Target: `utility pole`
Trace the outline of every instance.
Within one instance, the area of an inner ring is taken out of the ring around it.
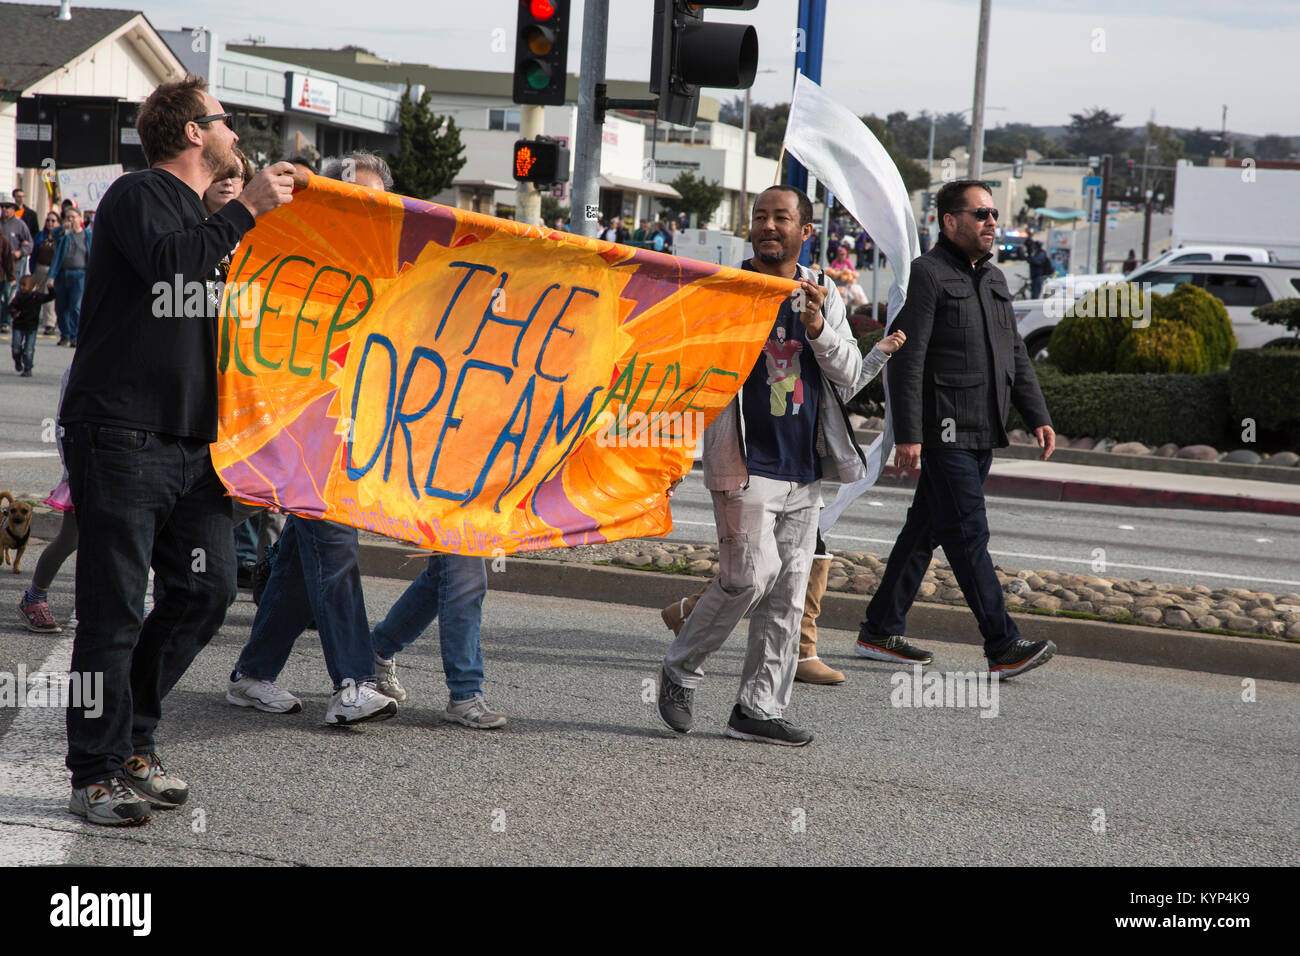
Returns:
[[[1104,257],[1106,240],[1108,200],[1112,171],[1112,158],[1111,154],[1105,154],[1103,161],[1101,196],[1100,194],[1099,233],[1097,255],[1097,272],[1105,272]]]
[[[599,179],[601,163],[603,108],[599,102],[597,87],[604,87],[605,75],[609,0],[585,0],[577,118],[573,159],[574,164],[571,195],[571,232],[591,237],[597,236],[599,205]]]
[[[982,174],[982,156],[984,145],[984,108],[988,39],[991,8],[991,0],[981,0],[976,64],[968,178],[979,179]]]
[[[535,225],[541,224],[541,192],[533,182],[519,182],[516,191],[517,221]],[[543,132],[544,107],[540,105],[521,105],[520,138],[531,140],[541,136]]]

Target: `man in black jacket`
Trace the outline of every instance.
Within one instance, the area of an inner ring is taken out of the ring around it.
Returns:
[[[961,180],[945,184],[935,199],[942,234],[932,250],[913,261],[907,299],[892,328],[905,332],[909,345],[895,356],[886,378],[896,446],[895,464],[901,468],[922,468],[914,499],[860,631],[856,652],[871,659],[926,664],[930,656],[904,641],[905,619],[937,545],[941,545],[968,604],[978,620],[990,671],[1009,678],[1046,662],[1056,651],[1052,641],[1025,642],[1009,616],[987,547],[989,536],[982,485],[990,469],[993,448],[1008,445],[1005,423],[1009,404],[1014,404],[1036,436],[1045,461],[1054,450],[1055,436],[1037,380],[1017,328],[1005,276],[990,261],[998,214],[986,185],[979,181]]]
[[[137,126],[149,169],[123,175],[101,197],[86,277],[81,329],[61,408],[66,464],[80,535],[76,577],[77,626],[70,671],[102,676],[102,714],[67,707],[68,766],[72,773],[71,812],[101,825],[131,825],[149,821],[152,808],[177,807],[188,797],[188,785],[165,769],[153,748],[163,699],[221,624],[236,591],[230,502],[210,460],[209,445],[217,439],[217,315],[177,314],[170,304],[183,290],[215,280],[217,264],[254,225],[254,218],[292,199],[292,166],[279,162],[255,176],[239,197],[209,217],[201,198],[215,176],[233,165],[236,136],[223,109],[198,77],[158,87],[140,108]],[[159,600],[146,618],[142,610],[151,566],[158,582]]]

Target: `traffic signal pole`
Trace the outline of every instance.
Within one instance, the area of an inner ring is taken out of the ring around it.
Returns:
[[[601,161],[603,111],[600,107],[597,86],[603,87],[605,82],[606,53],[609,0],[585,0],[577,120],[576,126],[571,197],[571,232],[595,238],[598,230],[597,216],[599,212],[599,180]]]
[[[520,182],[517,186],[516,204],[518,221],[535,225],[541,225],[541,192],[533,182]],[[544,106],[535,105],[524,105],[520,107],[521,115],[521,139],[535,139],[543,133]]]

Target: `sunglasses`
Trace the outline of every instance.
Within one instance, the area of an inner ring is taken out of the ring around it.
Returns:
[[[987,220],[991,216],[995,222],[999,220],[999,212],[996,208],[984,207],[982,206],[974,209],[967,209],[961,211],[971,213],[977,220],[982,222]]]
[[[192,121],[198,124],[203,125],[218,121],[224,122],[227,127],[231,127],[231,121],[233,117],[233,113],[227,112],[226,113],[214,114],[197,118]]]

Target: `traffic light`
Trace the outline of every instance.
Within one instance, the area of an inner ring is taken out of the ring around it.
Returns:
[[[924,212],[929,210],[931,206],[931,192],[928,190],[924,190],[921,195],[921,210]]]
[[[514,144],[513,161],[513,174],[516,181],[547,185],[569,181],[569,150],[555,139],[543,137],[531,140],[519,140]]]
[[[562,105],[565,101],[568,32],[570,24],[570,0],[519,0],[513,94],[514,103],[530,105]]]
[[[707,23],[703,22],[703,10],[710,7],[749,11],[756,7],[759,0],[715,0],[698,3],[687,0],[655,0],[651,64],[650,91],[659,95],[658,117],[665,121],[692,127],[696,120],[700,86],[744,90],[752,85],[757,70],[758,44],[756,30],[749,25]]]
[[[1015,159],[1013,162],[1013,178],[1022,178],[1024,173],[1025,161],[1024,159]]]

